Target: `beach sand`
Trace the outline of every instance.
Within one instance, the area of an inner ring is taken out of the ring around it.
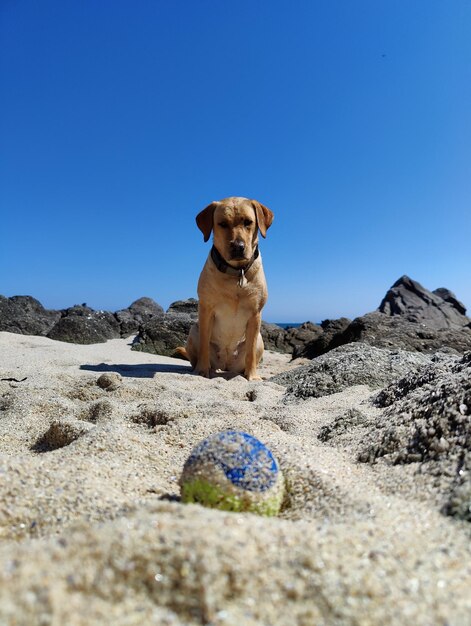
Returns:
[[[372,391],[366,386],[351,387],[341,393],[287,403],[283,387],[268,380],[250,383],[241,377],[204,379],[193,375],[184,361],[131,351],[130,339],[85,346],[61,343],[46,338],[0,333],[0,379],[0,403],[0,626],[179,625],[378,625],[471,625],[471,558],[470,525],[441,515],[427,476],[418,477],[416,465],[360,464],[355,460],[363,442],[361,429],[351,429],[334,443],[317,439],[321,429],[355,410],[373,418],[381,411],[371,404]],[[267,444],[277,456],[286,478],[287,495],[279,518],[221,512],[179,503],[178,479],[184,462],[194,445],[212,433],[229,428],[245,430]],[[290,367],[288,356],[267,352],[260,373],[265,379]]]

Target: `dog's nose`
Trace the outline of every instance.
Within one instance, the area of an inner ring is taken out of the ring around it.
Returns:
[[[231,244],[231,251],[234,258],[243,258],[245,251],[245,243],[241,240],[234,240]]]

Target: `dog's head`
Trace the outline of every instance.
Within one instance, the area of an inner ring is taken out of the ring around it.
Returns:
[[[258,230],[264,238],[273,220],[273,214],[268,208],[257,201],[241,197],[230,197],[222,200],[213,202],[197,215],[196,220],[198,228],[203,232],[205,243],[214,231],[214,245],[225,260],[231,264],[242,265],[252,258],[258,241]]]

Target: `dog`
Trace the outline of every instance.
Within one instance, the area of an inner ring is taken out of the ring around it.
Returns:
[[[257,367],[262,358],[264,347],[260,331],[262,309],[267,299],[267,286],[258,245],[258,231],[265,239],[267,230],[272,224],[274,216],[271,210],[257,201],[241,197],[230,197],[210,204],[197,215],[196,222],[207,243],[213,231],[213,245],[199,278],[198,285],[198,322],[191,327],[185,348],[178,349],[179,353],[190,361],[194,372],[204,377],[208,377],[217,370],[243,375],[248,381],[261,380],[257,373]]]

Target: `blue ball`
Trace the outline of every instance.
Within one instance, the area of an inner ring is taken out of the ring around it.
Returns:
[[[278,463],[272,453],[261,441],[249,434],[241,431],[227,430],[213,435],[198,444],[192,451],[183,468],[180,484],[183,502],[196,502],[214,508],[236,511],[249,511],[266,515],[276,515],[279,511],[282,502],[284,490],[284,481]]]

